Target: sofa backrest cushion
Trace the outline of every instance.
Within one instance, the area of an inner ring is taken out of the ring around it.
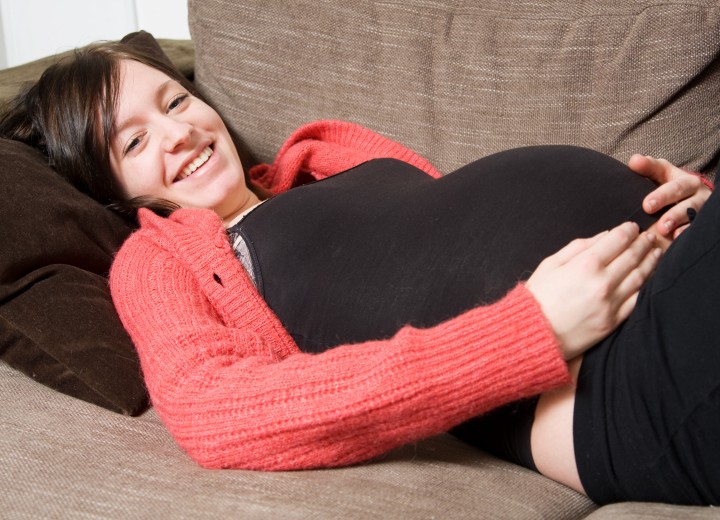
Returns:
[[[626,161],[633,152],[652,154],[698,171],[711,171],[716,166],[720,118],[720,9],[716,0],[683,1],[601,0],[593,2],[494,0],[480,2],[431,0],[344,2],[329,0],[297,0],[290,2],[189,0],[189,22],[196,53],[196,84],[223,115],[255,156],[247,159],[268,162],[291,131],[309,120],[329,118],[349,120],[365,125],[423,154],[445,173],[481,156],[512,147],[540,144],[572,144],[594,148]]]

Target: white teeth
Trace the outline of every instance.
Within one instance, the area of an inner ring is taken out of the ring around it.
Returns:
[[[200,155],[184,168],[181,173],[182,178],[187,178],[193,173],[209,159],[213,152],[210,147],[206,147],[200,154]]]

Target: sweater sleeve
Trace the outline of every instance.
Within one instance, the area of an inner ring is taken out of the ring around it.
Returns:
[[[116,307],[138,350],[153,405],[177,443],[197,462],[205,467],[286,470],[340,466],[366,461],[398,446],[446,431],[459,423],[495,407],[570,382],[567,367],[536,301],[521,284],[496,304],[477,308],[429,329],[402,328],[392,339],[340,346],[321,354],[305,354],[277,333],[246,303],[232,312],[244,316],[234,325],[215,308],[191,267],[153,241],[137,233],[122,247],[111,270],[111,290]],[[215,291],[243,292],[237,281],[207,275]]]

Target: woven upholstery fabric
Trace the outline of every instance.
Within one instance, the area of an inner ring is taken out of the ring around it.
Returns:
[[[633,152],[651,153],[697,171],[712,171],[717,161],[717,137],[720,126],[720,8],[716,0],[681,1],[601,0],[594,2],[566,2],[555,0],[436,1],[432,0],[345,2],[330,0],[295,0],[291,2],[189,0],[190,28],[196,51],[196,82],[255,156],[246,160],[270,160],[284,138],[301,123],[320,118],[344,119],[363,124],[423,154],[445,173],[483,155],[517,146],[554,143],[588,146],[626,161]]]

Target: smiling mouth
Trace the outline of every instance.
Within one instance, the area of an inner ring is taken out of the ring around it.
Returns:
[[[212,147],[208,146],[192,161],[182,170],[175,180],[175,182],[185,179],[189,177],[195,173],[201,166],[205,164],[213,153]]]

